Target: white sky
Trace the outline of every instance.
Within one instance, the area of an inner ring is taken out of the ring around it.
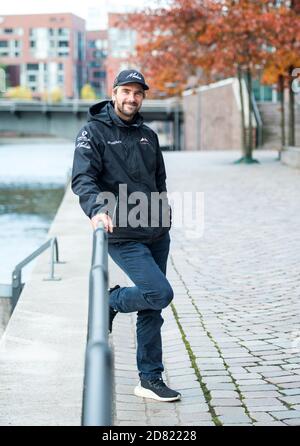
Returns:
[[[6,2],[2,0],[0,6],[0,14],[26,14],[43,13],[66,12],[71,12],[83,18],[87,21],[87,29],[102,29],[106,27],[107,11],[116,12],[122,12],[147,6],[155,7],[157,3],[157,0],[85,0],[81,1],[71,0],[9,0]]]

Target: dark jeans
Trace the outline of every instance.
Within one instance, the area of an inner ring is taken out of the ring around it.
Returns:
[[[161,314],[161,310],[169,305],[173,297],[173,291],[170,284],[166,278],[166,270],[170,241],[170,236],[168,232],[163,238],[150,244],[130,241],[131,242],[121,242],[108,245],[108,250],[110,255],[114,261],[129,277],[136,286],[130,287],[122,287],[113,291],[110,296],[110,305],[115,309],[122,313],[137,312],[137,365],[140,377],[144,379],[149,379],[160,377],[164,369],[162,362],[162,351],[161,328],[164,321]]]

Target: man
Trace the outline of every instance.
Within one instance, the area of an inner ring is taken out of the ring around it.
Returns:
[[[133,390],[136,396],[153,398],[160,401],[175,401],[181,398],[181,394],[167,387],[161,378],[163,373],[161,330],[163,319],[161,315],[162,309],[169,305],[173,297],[173,291],[166,277],[166,269],[170,240],[169,232],[170,226],[171,210],[168,205],[168,224],[163,224],[165,213],[161,206],[153,210],[151,203],[152,195],[161,194],[165,199],[160,204],[166,204],[166,176],[164,163],[157,136],[152,130],[143,123],[143,119],[139,112],[148,87],[142,74],[135,70],[122,70],[116,78],[113,85],[112,101],[103,101],[92,106],[89,111],[87,124],[83,127],[77,136],[72,175],[72,191],[79,196],[80,205],[90,219],[94,230],[102,221],[108,236],[108,252],[112,259],[128,275],[136,286],[130,287],[121,287],[117,285],[109,290],[109,329],[111,333],[113,320],[117,313],[137,312],[137,365],[141,383]],[[141,201],[146,198],[147,204],[138,209],[143,216],[138,221],[130,196],[137,194]],[[108,208],[104,201],[107,192],[118,198],[115,206]]]

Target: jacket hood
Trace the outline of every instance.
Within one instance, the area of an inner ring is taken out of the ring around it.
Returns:
[[[88,122],[93,121],[99,121],[104,123],[109,126],[111,126],[114,124],[120,127],[128,127],[132,126],[139,127],[143,124],[143,119],[139,112],[135,116],[133,121],[128,124],[124,121],[116,114],[114,109],[113,102],[108,100],[104,100],[91,106],[88,112],[88,119],[87,117]]]

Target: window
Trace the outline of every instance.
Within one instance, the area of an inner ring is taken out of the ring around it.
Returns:
[[[64,70],[64,64],[63,63],[59,63],[58,66],[58,70],[62,70],[60,71]]]
[[[36,82],[36,75],[29,75],[28,78],[29,82]]]
[[[4,28],[4,33],[7,34],[13,34],[14,32],[15,31],[11,28],[6,28],[5,30]]]
[[[97,62],[96,61],[92,61],[92,63],[91,61],[89,65],[90,67],[91,68],[100,68],[101,65]]]
[[[0,41],[0,48],[8,48],[8,41]]]
[[[69,29],[67,28],[59,28],[58,30],[58,34],[59,36],[63,36],[68,37],[69,35]]]
[[[59,41],[59,46],[60,48],[65,47],[69,47],[69,42],[67,41]]]
[[[39,69],[39,65],[37,64],[27,64],[27,70],[30,71],[38,70]]]
[[[30,48],[35,48],[36,46],[36,42],[34,41],[30,41]]]
[[[103,40],[97,39],[96,42],[96,48],[100,50],[106,50],[107,48],[107,42],[108,44],[107,40]]]
[[[129,29],[125,29],[111,28],[109,31],[109,39],[111,51],[111,55],[114,57],[122,57],[120,58],[126,57],[134,51],[136,42],[136,32]]]
[[[104,78],[105,76],[105,72],[99,71],[95,71],[94,74],[94,78]]]

